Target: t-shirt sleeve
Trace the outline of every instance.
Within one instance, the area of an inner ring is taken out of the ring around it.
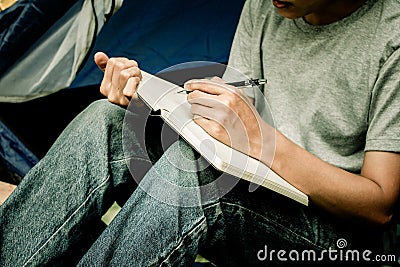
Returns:
[[[400,49],[397,49],[391,54],[382,67],[372,92],[369,115],[368,122],[369,124],[366,139],[365,151],[369,151],[373,150],[378,151],[384,151],[400,153]]]
[[[247,0],[244,5],[237,28],[235,34],[232,44],[227,68],[224,74],[223,79],[227,81],[235,81],[239,79],[244,79],[238,77],[240,72],[241,77],[252,78],[252,71],[254,67],[251,62],[252,56],[252,51],[251,53],[252,46],[251,42],[253,38],[254,29],[255,21],[256,16],[255,16],[257,8],[260,4],[259,0]],[[247,90],[246,94],[254,99],[254,94],[253,90]]]
[[[254,6],[258,5],[259,0],[247,0],[244,5],[237,28],[235,34],[232,44],[228,64],[228,66],[244,74],[245,75],[250,76],[252,67],[251,64],[251,43],[254,24],[254,11],[253,13]],[[229,76],[229,71],[223,75]]]

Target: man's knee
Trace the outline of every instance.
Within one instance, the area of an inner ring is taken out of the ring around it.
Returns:
[[[119,120],[123,119],[124,115],[125,115],[126,109],[123,108],[117,105],[111,103],[107,100],[106,99],[103,99],[95,101],[88,106],[83,112],[86,116],[88,116],[93,120],[115,120],[115,119]]]

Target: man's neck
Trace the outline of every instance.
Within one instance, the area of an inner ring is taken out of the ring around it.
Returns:
[[[337,0],[332,2],[327,6],[321,9],[321,11],[315,12],[307,15],[303,18],[310,24],[315,25],[325,25],[333,23],[342,19],[350,15],[361,7],[367,0]]]

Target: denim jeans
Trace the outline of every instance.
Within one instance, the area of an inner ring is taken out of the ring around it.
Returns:
[[[323,250],[338,249],[338,239],[346,243],[344,249],[368,249],[374,252],[379,252],[381,229],[369,228],[347,222],[325,213],[312,205],[306,207],[265,188],[259,188],[253,192],[248,191],[249,182],[240,181],[230,190],[224,191],[225,181],[238,181],[233,177],[216,171],[182,140],[166,140],[163,150],[159,137],[160,127],[146,127],[153,119],[147,120],[143,114],[128,111],[101,99],[91,105],[71,122],[57,140],[44,158],[29,172],[15,191],[0,208],[0,266],[69,266],[77,264],[84,266],[191,266],[198,252],[218,266],[297,266],[303,263],[308,266],[316,260],[310,259],[304,263],[294,252],[289,258],[289,252],[295,250],[301,255],[302,251],[314,251],[319,259]],[[106,229],[100,219],[115,200],[124,207]],[[341,266],[344,262],[337,259],[333,263],[326,253],[324,260]],[[287,253],[278,257],[279,249]],[[223,183],[213,183],[222,178]]]

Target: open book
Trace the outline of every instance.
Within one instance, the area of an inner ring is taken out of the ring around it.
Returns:
[[[299,190],[282,178],[261,162],[224,144],[212,137],[203,129],[193,121],[193,117],[190,111],[190,105],[187,101],[187,94],[178,93],[183,89],[181,87],[168,81],[142,71],[143,78],[137,91],[139,97],[154,111],[160,111],[162,119],[183,138],[209,162],[217,169],[224,172],[262,186],[288,197],[305,205],[308,205],[308,196]]]

